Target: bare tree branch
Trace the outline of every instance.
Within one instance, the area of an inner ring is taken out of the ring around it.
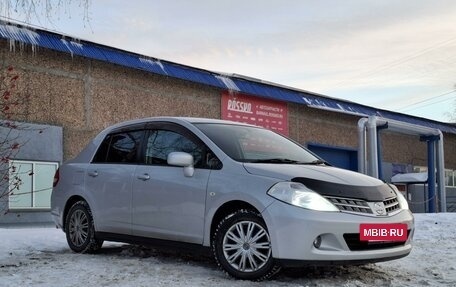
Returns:
[[[28,141],[19,137],[18,131],[27,129],[26,125],[15,121],[18,119],[23,119],[28,109],[24,108],[30,101],[30,97],[28,93],[20,90],[20,76],[11,65],[10,66],[5,68],[0,74],[0,164],[0,201],[4,202],[8,201],[11,194],[15,191],[19,189],[22,184],[21,174],[12,161],[16,156],[23,145]],[[0,204],[0,214],[7,211],[7,206]]]
[[[40,25],[44,25],[44,21],[52,23],[55,18],[60,18],[60,15],[65,14],[68,18],[72,18],[71,14],[75,8],[82,9],[82,13],[81,18],[85,27],[85,25],[90,23],[90,16],[89,12],[90,4],[90,0],[2,0],[0,3],[0,16],[8,19],[12,19],[30,24],[35,20]]]

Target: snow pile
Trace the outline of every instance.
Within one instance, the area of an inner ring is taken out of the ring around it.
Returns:
[[[101,253],[96,255],[76,254],[70,251],[66,243],[64,232],[51,228],[0,229],[1,244],[0,249],[0,286],[7,286],[173,286],[456,286],[456,212],[442,214],[416,214],[416,228],[413,251],[409,256],[395,261],[359,266],[351,266],[291,269],[284,270],[272,280],[260,283],[230,279],[217,269],[212,259],[204,255],[195,255],[174,251],[167,251],[125,244],[105,243]]]
[[[226,88],[230,91],[240,91],[239,87],[238,87],[232,79],[228,77],[220,75],[216,75],[215,78],[216,78],[222,83],[223,83]]]
[[[143,58],[139,57],[141,58],[138,58],[141,63],[147,66],[147,65],[152,66],[156,65],[157,66],[166,74],[168,74],[164,66],[161,62],[161,61],[157,59],[157,60]]]

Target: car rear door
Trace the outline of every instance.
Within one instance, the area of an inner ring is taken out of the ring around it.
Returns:
[[[131,233],[131,213],[132,179],[134,175],[137,164],[140,148],[141,141],[144,134],[144,130],[131,128],[133,129],[113,132],[106,137],[100,146],[92,162],[88,167],[86,171],[85,182],[87,192],[90,197],[89,202],[94,218],[95,227],[97,231],[102,232],[129,234]]]
[[[137,167],[133,181],[132,208],[132,235],[187,242],[194,243],[202,243],[203,238],[206,191],[210,170],[205,163],[207,148],[196,136],[180,125],[168,123],[155,123],[149,127],[145,137],[143,153],[143,164]],[[176,151],[186,152],[193,155],[195,170],[193,176],[185,177],[182,167],[171,166],[166,163],[168,154]]]

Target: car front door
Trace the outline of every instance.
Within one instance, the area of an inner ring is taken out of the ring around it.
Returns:
[[[133,235],[194,243],[202,243],[203,237],[206,191],[207,184],[211,169],[205,167],[205,158],[207,150],[204,144],[186,129],[176,124],[163,123],[152,125],[146,134],[143,152],[143,164],[137,167],[133,181],[132,208],[132,231]],[[171,166],[167,164],[167,157],[169,153],[178,151],[187,152],[193,156],[195,169],[192,177],[186,177],[182,167]]]

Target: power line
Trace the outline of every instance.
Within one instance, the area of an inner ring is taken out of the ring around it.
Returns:
[[[423,100],[407,105],[400,108],[394,109],[396,111],[407,111],[416,109],[422,107],[419,107],[409,108],[426,102],[427,102],[447,95],[452,93],[456,92],[456,89],[455,89],[448,92],[443,93],[433,97]],[[450,100],[453,100],[453,98],[448,98],[446,99],[445,99],[431,103],[430,105],[436,104],[442,102]]]
[[[337,86],[351,81],[354,79],[362,77],[366,77],[391,68],[398,66],[402,64],[425,54],[436,49],[441,48],[450,44],[456,41],[456,37],[454,37],[434,45],[418,51],[413,54],[393,61],[384,65],[381,65],[370,70],[360,73],[353,77],[339,82],[335,84]]]

